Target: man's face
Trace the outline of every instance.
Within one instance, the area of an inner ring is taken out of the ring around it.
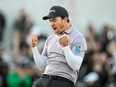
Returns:
[[[63,30],[64,32],[65,20],[65,19],[60,18],[62,17],[57,17],[55,18],[51,18],[49,19],[51,27],[52,27],[56,35],[57,34],[58,34],[62,32]]]

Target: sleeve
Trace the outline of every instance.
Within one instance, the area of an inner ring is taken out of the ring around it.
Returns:
[[[40,55],[39,51],[38,51],[37,47],[33,47],[32,50],[33,55],[34,59],[35,62],[39,69],[42,71],[44,70],[46,65],[46,61],[47,57],[43,55]]]
[[[84,57],[84,54],[87,49],[87,44],[85,38],[81,33],[80,35],[79,35],[75,38],[74,39],[71,44],[71,49],[75,56],[76,55]]]
[[[47,44],[50,38],[50,36],[46,41],[43,49],[42,54],[40,54],[37,48],[37,47],[32,48],[32,52],[33,54],[34,60],[39,69],[42,71],[44,70],[46,66],[47,56]]]
[[[73,46],[72,44],[72,50],[69,46],[63,47],[63,51],[66,57],[67,62],[70,67],[75,71],[79,71],[80,68],[82,63],[85,51],[87,49],[86,44],[86,42],[83,36],[82,38],[78,38],[74,39],[73,44],[72,42]]]

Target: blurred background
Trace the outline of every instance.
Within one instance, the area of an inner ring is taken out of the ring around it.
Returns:
[[[38,48],[41,54],[46,38],[53,33],[53,31],[50,26],[48,21],[44,21],[43,22],[42,17],[48,14],[50,8],[54,5],[60,5],[64,7],[68,10],[70,16],[70,20],[73,26],[74,25],[77,29],[77,30],[84,34],[85,37],[87,42],[88,48],[87,52],[86,52],[84,60],[79,73],[79,77],[76,84],[75,83],[75,87],[116,87],[116,8],[116,0],[32,0],[0,0],[0,87],[31,87],[33,82],[34,81],[40,77],[42,72],[41,73],[35,64],[32,55],[29,42],[30,36],[30,34],[37,34],[40,36],[38,44]]]

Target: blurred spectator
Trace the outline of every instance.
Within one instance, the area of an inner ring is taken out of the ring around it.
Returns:
[[[1,86],[0,87],[7,87],[6,79],[8,72],[8,70],[12,62],[11,58],[10,57],[5,51],[4,47],[2,43],[0,43],[0,82],[1,80],[0,84]]]
[[[0,8],[0,42],[4,41],[3,40],[4,33],[6,24],[5,16],[1,10]]]
[[[107,52],[112,56],[108,59],[107,64],[107,69],[109,77],[108,81],[108,85],[114,85],[116,87],[116,41],[115,40],[111,40],[106,48],[107,48]]]
[[[29,42],[30,44],[29,40],[30,42],[30,38],[29,38],[31,34],[37,34],[39,38],[37,39],[41,39],[40,43],[46,40],[47,36],[47,35],[43,33],[38,25],[34,24],[34,22],[32,20],[31,16],[27,14],[27,13],[24,8],[22,8],[19,13],[19,15],[14,23],[14,34],[13,39],[14,37],[13,42],[13,49],[15,52],[19,51],[20,48],[19,45],[20,47],[19,43],[23,42],[21,41],[28,43],[26,44],[30,45]],[[38,46],[42,48],[40,48],[42,51],[43,48],[43,42],[41,46]]]
[[[7,63],[10,67],[10,64],[12,64],[12,60],[9,54],[5,52],[5,48],[3,44],[4,43],[0,43],[0,59],[4,61],[3,62]]]
[[[32,25],[32,21],[30,15],[27,14],[25,10],[25,9],[22,8],[19,13],[19,15],[16,20],[14,24],[14,29],[19,31],[21,35],[23,35],[27,33],[28,31],[29,33],[29,29]]]
[[[100,38],[99,38],[103,47],[102,48],[103,51],[106,51],[106,48],[110,41],[114,39],[115,35],[113,34],[115,33],[113,29],[111,28],[113,27],[109,27],[111,26],[107,24],[105,25],[104,25],[102,30],[101,33]]]
[[[33,63],[34,62],[32,56],[29,46],[25,41],[21,41],[23,42],[20,42],[19,47],[20,47],[18,52],[14,52],[13,55],[13,62],[17,64],[21,64],[25,62],[29,63],[27,62],[31,63],[29,62]]]
[[[86,62],[88,63],[84,64],[85,62],[85,60],[81,68],[80,74],[79,77],[79,81],[84,82],[82,83],[87,85],[87,87],[102,87],[107,83],[108,79],[108,75],[105,65],[106,67],[107,55],[105,52],[92,52],[94,53],[89,53],[88,57],[90,58],[87,60],[91,62]],[[78,85],[77,87],[79,87]]]
[[[94,29],[92,24],[89,24],[87,28],[86,39],[87,39],[88,51],[100,51],[101,46],[99,40],[98,41],[98,36],[95,34]],[[97,47],[97,48],[96,49],[96,47]]]
[[[19,13],[19,15],[14,23],[14,34],[13,39],[14,37],[13,41],[13,45],[14,51],[19,51],[19,44],[21,41],[25,41],[26,39],[27,34],[30,32],[30,28],[32,27],[33,23],[31,18],[30,15],[27,14],[24,8],[22,8]]]
[[[32,81],[30,77],[30,76],[25,73],[24,72],[22,68],[22,66],[17,66],[16,68],[12,69],[11,70],[8,74],[7,77],[7,81],[8,87],[31,87]]]
[[[2,61],[0,61],[0,82],[1,80],[0,84],[1,86],[0,87],[8,87],[7,84],[7,80],[6,82],[8,71],[9,68],[7,64]]]

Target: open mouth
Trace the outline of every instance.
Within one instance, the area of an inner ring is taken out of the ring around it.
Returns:
[[[54,32],[57,33],[58,32],[57,28],[53,28]]]
[[[56,30],[56,28],[52,28],[55,30]]]

